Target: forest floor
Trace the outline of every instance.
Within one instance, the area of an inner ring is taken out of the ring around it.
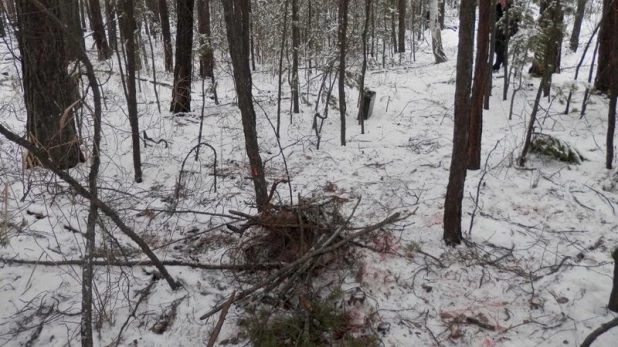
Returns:
[[[365,135],[355,120],[358,91],[348,88],[347,146],[339,146],[339,111],[332,106],[324,124],[319,149],[311,126],[320,78],[302,76],[302,113],[290,116],[288,87],[284,88],[281,140],[293,197],[340,197],[342,215],[350,214],[358,197],[362,197],[353,219],[354,226],[375,223],[395,212],[414,212],[410,217],[393,225],[372,241],[374,250],[358,249],[355,268],[339,272],[344,300],[358,290],[368,297],[363,303],[345,304],[357,324],[375,332],[385,346],[577,346],[595,328],[616,316],[605,308],[610,294],[613,263],[609,252],[616,246],[618,195],[614,173],[604,168],[607,99],[594,94],[582,119],[580,113],[583,88],[574,91],[572,112],[564,114],[564,99],[582,50],[572,54],[564,44],[563,72],[555,76],[551,102],[543,98],[539,132],[550,134],[576,147],[586,160],[579,166],[532,155],[523,169],[516,165],[538,80],[525,77],[524,89],[517,95],[509,121],[510,100],[501,101],[502,79],[495,76],[490,109],[484,113],[482,170],[467,172],[462,224],[468,244],[451,249],[442,242],[443,209],[452,146],[454,89],[457,32],[447,28],[443,33],[448,62],[435,66],[427,39],[418,48],[414,62],[409,53],[368,71],[366,85],[377,93],[372,117],[365,124]],[[220,60],[218,93],[220,106],[205,98],[203,139],[217,150],[216,193],[211,149],[203,147],[196,162],[192,156],[185,162],[180,198],[171,206],[182,163],[197,142],[202,104],[201,81],[193,83],[193,114],[173,116],[167,112],[172,89],[157,84],[162,113],[158,111],[152,83],[140,82],[139,99],[140,126],[152,139],[165,139],[169,146],[152,144],[142,149],[144,183],[133,183],[130,129],[116,60],[96,65],[105,96],[100,194],[155,250],[161,259],[211,264],[230,263],[230,251],[241,241],[239,236],[221,226],[231,220],[203,213],[227,214],[231,210],[253,213],[253,187],[244,148],[243,133],[227,60]],[[22,150],[0,137],[0,182],[8,186],[8,224],[10,244],[0,249],[0,345],[64,346],[78,344],[80,330],[81,268],[74,265],[52,266],[45,262],[79,259],[84,251],[84,237],[88,202],[72,193],[63,182],[44,170],[22,171]],[[230,272],[169,265],[170,274],[182,283],[182,288],[173,292],[164,281],[152,281],[152,267],[98,266],[95,275],[97,345],[110,346],[121,335],[121,346],[204,346],[217,321],[217,315],[205,322],[197,319],[246,283]],[[288,177],[271,123],[276,119],[277,77],[268,66],[260,66],[253,76],[260,147],[269,183]],[[16,63],[6,45],[0,45],[0,89],[1,121],[22,135],[26,119]],[[106,219],[101,217],[98,237],[101,260],[113,253],[120,259],[143,260],[141,252]],[[218,340],[233,344],[244,307],[232,305]],[[616,346],[617,329],[601,337],[594,346]],[[288,185],[280,184],[274,200],[289,203]],[[160,58],[156,60],[159,81],[172,85],[172,75],[163,72]],[[89,164],[69,171],[85,184]],[[85,118],[83,137],[90,142],[90,118]],[[585,43],[593,29],[588,21],[580,40]],[[32,260],[36,264],[11,264],[8,259]],[[148,295],[134,308],[147,287]],[[141,78],[151,80],[143,70]]]

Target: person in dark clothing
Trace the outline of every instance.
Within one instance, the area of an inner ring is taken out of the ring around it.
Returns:
[[[503,17],[506,11],[510,9],[511,5],[509,1],[505,0],[501,0],[496,6],[496,21],[497,23],[495,35],[495,48],[496,60],[492,70],[497,73],[504,62],[507,45],[507,32],[510,38],[517,32],[517,24],[515,18],[509,18],[508,28],[504,20],[500,23],[501,18]]]

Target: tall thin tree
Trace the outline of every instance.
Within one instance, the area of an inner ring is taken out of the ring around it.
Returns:
[[[445,203],[444,218],[444,230],[443,237],[446,244],[452,246],[460,244],[463,238],[461,228],[462,206],[467,169],[470,119],[470,88],[472,76],[472,69],[475,17],[475,0],[461,0],[459,18],[459,38],[457,59],[454,113],[455,120],[454,125],[453,145]]]
[[[174,81],[172,93],[171,112],[176,113],[187,112],[191,112],[191,92],[192,70],[193,21],[194,0],[177,0],[177,15],[178,19],[176,41],[176,51],[174,73]]]
[[[99,0],[90,0],[89,3],[90,14],[89,12],[90,22],[93,29],[93,36],[98,52],[98,56],[99,60],[105,60],[111,58],[112,52],[108,44],[103,23],[102,14]]]
[[[201,78],[214,77],[214,55],[211,38],[210,0],[198,0],[198,27],[200,47],[200,66],[199,70]]]
[[[437,64],[448,61],[445,55],[442,44],[441,31],[441,27],[439,22],[438,13],[439,10],[438,5],[438,0],[429,0],[430,4],[429,15],[430,13],[430,28],[432,36],[432,49],[436,65]]]
[[[126,47],[126,70],[127,74],[126,79],[127,95],[126,93],[129,121],[131,129],[134,171],[134,176],[135,182],[140,183],[142,182],[140,138],[137,104],[136,81],[136,50],[135,37],[134,33],[136,29],[134,1],[130,0],[120,0],[122,7],[122,21],[125,32],[124,39]]]
[[[599,33],[599,42],[597,66],[597,71],[595,83],[595,89],[606,93],[610,91],[612,65],[617,64],[616,57],[612,52],[611,42],[616,34],[615,29],[615,22],[618,21],[618,0],[603,0],[603,16],[601,21],[601,25]]]
[[[250,67],[249,26],[249,0],[221,0],[224,11],[224,18],[226,25],[229,50],[232,62],[234,78],[245,138],[245,147],[249,160],[256,197],[256,201],[258,212],[266,209],[268,202],[267,189],[263,165],[259,151],[256,124],[256,113],[253,105],[252,88],[252,79]]]
[[[349,0],[339,0],[338,21],[338,28],[339,62],[339,78],[338,82],[339,92],[339,103],[341,127],[340,138],[342,147],[346,145],[346,99],[345,95],[346,53],[346,42],[347,32],[348,14]]]
[[[472,170],[476,170],[480,169],[481,161],[481,148],[483,117],[483,101],[485,93],[486,81],[486,77],[490,66],[488,61],[489,57],[489,41],[491,26],[490,14],[494,9],[493,0],[479,0],[479,21],[476,42],[477,45],[471,101],[470,126],[470,132],[468,158],[468,169]]]
[[[573,28],[570,39],[570,48],[574,53],[578,49],[579,43],[579,38],[584,17],[587,4],[587,0],[577,0],[577,7],[574,20]]]
[[[105,0],[105,11],[107,23],[106,28],[107,26],[108,38],[110,47],[113,51],[117,49],[117,36],[116,19],[115,21],[116,13],[115,15],[116,7],[116,0]]]
[[[406,14],[406,0],[398,0],[398,52],[401,53],[405,52],[405,38],[406,28],[405,24]]]
[[[292,0],[292,77],[291,84],[292,104],[294,113],[299,113],[299,75],[298,71],[299,67],[299,50],[300,44],[299,11],[299,7],[298,0]]]
[[[165,71],[169,72],[173,71],[174,67],[173,62],[173,55],[171,35],[169,15],[167,0],[159,0],[159,12],[160,16],[161,28],[163,40],[164,49]]]

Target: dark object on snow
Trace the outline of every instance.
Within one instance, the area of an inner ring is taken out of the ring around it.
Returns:
[[[375,91],[369,90],[367,89],[364,94],[363,99],[364,97],[363,104],[363,110],[361,114],[363,115],[365,121],[371,117],[373,110],[376,92],[375,94]]]
[[[608,309],[614,312],[618,312],[618,247],[612,252],[612,257],[615,263],[614,266],[613,285],[608,306]]]

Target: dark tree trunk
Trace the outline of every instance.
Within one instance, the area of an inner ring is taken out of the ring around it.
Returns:
[[[397,40],[397,32],[396,28],[395,11],[395,5],[394,0],[391,1],[393,1],[392,6],[393,4],[393,8],[391,12],[391,35],[393,48],[393,52],[397,53],[398,49]],[[345,1],[349,2],[349,0]]]
[[[490,19],[490,14],[494,9],[494,5],[492,0],[479,0],[479,23],[476,42],[477,46],[471,102],[470,125],[470,132],[468,158],[468,169],[472,170],[476,170],[480,169],[481,161],[481,147],[483,116],[483,101],[487,84],[486,80],[490,65],[488,63],[489,40],[492,23]]]
[[[200,35],[199,42],[200,40],[200,77],[204,78],[208,77],[210,78],[214,77],[214,55],[211,43],[210,14],[210,0],[198,0],[198,31]]]
[[[367,66],[368,47],[367,46],[367,37],[371,12],[372,4],[372,0],[365,0],[365,19],[364,28],[362,34],[363,55],[363,59],[361,69],[361,75],[359,85],[359,100],[360,98],[359,112],[357,118],[360,122],[361,126],[361,134],[364,134],[364,127],[365,115],[364,111],[365,107],[365,96],[364,98],[365,90],[364,84],[365,82],[365,77]]]
[[[245,147],[249,159],[256,196],[256,200],[258,211],[262,211],[267,208],[268,200],[267,189],[263,165],[259,152],[256,124],[256,114],[253,106],[252,89],[252,81],[249,58],[250,53],[249,42],[249,0],[221,0],[224,10],[224,17],[227,29],[227,35],[232,63],[234,77],[245,138]]]
[[[595,89],[606,93],[610,91],[612,65],[617,64],[616,59],[616,55],[613,55],[611,45],[613,38],[616,34],[615,30],[618,19],[618,1],[614,0],[603,0],[603,15],[599,35],[599,42],[597,71],[595,83]]]
[[[194,0],[177,0],[178,20],[176,42],[176,52],[174,74],[174,87],[172,93],[171,112],[175,113],[191,111],[191,92],[192,70],[193,17]]]
[[[497,14],[495,10],[491,10],[490,13],[490,39],[489,56],[488,63],[489,67],[492,67],[494,63],[494,59],[496,42],[496,18]],[[493,81],[492,74],[492,68],[487,70],[483,107],[485,110],[489,110],[489,103],[492,90]]]
[[[80,11],[80,15],[82,30],[85,31],[87,30],[87,26],[86,21],[87,13],[85,3],[86,0],[79,0]]]
[[[563,37],[562,29],[561,29],[564,16],[560,0],[548,0],[541,3],[542,14],[540,19],[540,26],[543,28],[541,34],[545,40],[551,44],[546,49],[536,52],[532,66],[529,71],[533,75],[539,77],[544,76],[544,71],[549,69],[549,79],[546,79],[544,87],[544,96],[549,95],[551,83],[551,78],[552,74],[560,72],[561,54],[561,49]],[[545,55],[548,55],[546,59]]]
[[[153,21],[157,23],[160,21],[160,17],[159,10],[157,2],[157,0],[145,0],[145,2],[147,9],[153,14],[147,18],[152,18]]]
[[[127,77],[126,81],[127,89],[127,103],[129,119],[131,129],[133,152],[133,159],[135,178],[136,183],[142,182],[141,158],[140,143],[140,137],[137,104],[136,85],[136,60],[135,56],[136,52],[135,37],[134,33],[136,28],[134,2],[131,0],[120,0],[122,4],[123,16],[122,20],[126,35],[124,39],[126,46],[126,65]]]
[[[90,16],[89,16],[92,28],[93,28],[93,36],[98,52],[98,56],[99,60],[104,60],[109,59],[112,55],[112,51],[109,46],[107,40],[105,33],[100,5],[99,0],[89,0],[90,10]]]
[[[459,36],[457,62],[455,100],[454,109],[454,131],[452,155],[449,174],[449,180],[446,194],[444,216],[444,232],[443,237],[446,244],[452,246],[460,244],[462,240],[461,220],[462,212],[462,204],[467,169],[470,122],[470,88],[472,76],[472,69],[475,17],[475,0],[461,0],[459,19]]]
[[[441,30],[444,30],[445,22],[445,4],[446,0],[438,0],[439,2],[439,9],[438,18]]]
[[[56,24],[50,16],[42,15],[36,5],[30,0],[17,0],[16,4],[19,30],[18,41],[22,58],[21,62],[23,75],[24,97],[27,113],[27,138],[33,143],[37,143],[47,152],[50,159],[62,169],[71,168],[84,161],[76,131],[74,116],[74,105],[79,99],[77,87],[75,83],[68,74],[67,69],[65,33]],[[51,13],[58,18],[62,18],[61,9],[55,0],[40,0],[41,4]],[[31,155],[27,155],[27,167],[38,166],[39,162]]]
[[[16,12],[14,0],[6,0],[6,11],[9,23],[12,25],[16,25],[17,21],[17,17]]]
[[[608,306],[608,309],[614,312],[618,312],[618,247],[612,252],[612,257],[614,260],[613,284]]]
[[[115,10],[116,12],[116,0],[105,0],[105,10],[107,21],[107,29],[110,49],[115,50],[117,49],[117,35],[116,18],[115,20],[116,15]]]
[[[173,69],[173,59],[172,42],[171,37],[169,16],[167,4],[167,0],[159,0],[159,9],[164,48],[165,70],[170,73]]]
[[[299,57],[300,35],[299,24],[299,9],[298,0],[292,0],[292,75],[291,88],[293,112],[295,113],[299,113],[299,75],[298,71]]]
[[[618,33],[618,6],[614,15],[614,34],[610,43],[611,56],[613,60],[610,67],[610,84],[608,120],[607,146],[606,167],[608,169],[612,169],[614,154],[614,137],[616,121],[616,111],[618,100],[618,62],[616,62],[618,55],[618,36],[615,34]]]
[[[398,0],[398,12],[399,16],[398,29],[398,49],[399,53],[405,52],[405,35],[406,29],[405,25],[406,11],[406,0]]]
[[[339,69],[339,78],[338,82],[339,92],[339,103],[340,113],[341,129],[340,138],[342,147],[346,145],[346,108],[345,85],[345,79],[346,67],[345,63],[346,53],[346,47],[347,27],[349,0],[339,0],[338,21],[339,19],[338,37],[340,54]]]
[[[79,20],[79,4],[78,0],[67,0],[61,7],[62,17],[60,18],[65,24],[67,28],[65,41],[65,45],[67,57],[68,60],[76,60],[80,51],[85,48],[82,29],[81,28]],[[79,46],[75,45],[73,39],[67,36],[70,35],[78,39],[79,43]]]
[[[577,51],[579,43],[579,38],[584,16],[587,3],[587,0],[578,0],[577,4],[577,8],[574,21],[573,29],[570,40],[570,48],[573,52]]]

